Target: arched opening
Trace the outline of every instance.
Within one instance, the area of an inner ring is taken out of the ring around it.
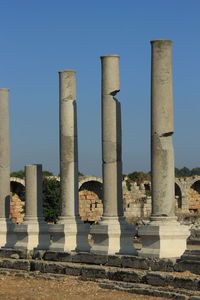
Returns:
[[[10,184],[11,197],[10,204],[10,217],[13,223],[22,223],[23,221],[24,216],[25,198],[25,187],[20,183],[15,181],[11,181]]]
[[[145,192],[146,196],[150,197],[151,195],[151,184],[149,183],[144,183]]]
[[[84,182],[79,189],[79,212],[80,216],[83,221],[94,222],[96,222],[101,219],[101,217],[103,213],[103,205],[102,201],[103,195],[103,186],[101,182],[95,181],[87,181],[89,182]]]
[[[200,212],[200,180],[198,180],[193,183],[188,191],[189,208],[190,213],[195,214],[199,214]]]
[[[176,208],[181,209],[182,207],[182,195],[181,190],[178,184],[176,182],[175,184],[175,194],[176,204]]]

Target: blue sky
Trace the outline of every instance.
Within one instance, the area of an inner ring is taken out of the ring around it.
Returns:
[[[150,165],[150,40],[164,38],[173,40],[173,77],[175,120],[175,128],[174,141],[176,166],[180,168],[184,166],[192,168],[200,165],[200,141],[199,137],[200,119],[200,4],[199,0],[100,0],[53,0],[0,0],[0,88],[10,88],[10,107],[11,155],[11,170],[23,169],[25,164],[36,163],[42,163],[44,169],[53,171],[56,175],[59,171],[58,108],[58,71],[65,69],[76,69],[77,75],[78,133],[79,137],[79,168],[82,173],[101,176],[101,168],[100,79],[100,56],[107,54],[120,54],[121,90],[118,96],[122,106],[123,142],[123,172],[127,173],[137,170],[149,171]]]

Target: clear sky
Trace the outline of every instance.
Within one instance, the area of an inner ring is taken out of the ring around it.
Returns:
[[[78,133],[79,137],[79,170],[85,174],[101,176],[101,165],[100,80],[101,76],[100,61],[99,56],[107,54],[120,54],[121,90],[116,97],[120,100],[122,107],[123,141],[123,172],[127,173],[137,170],[150,171],[150,40],[164,38],[173,40],[173,76],[175,119],[175,128],[174,141],[176,165],[179,168],[185,166],[192,168],[200,165],[200,140],[199,136],[200,120],[200,0],[194,0],[56,0],[0,0],[0,88],[10,88],[10,107],[11,155],[11,170],[23,169],[25,164],[42,163],[44,169],[52,171],[57,175],[59,171],[58,125],[58,71],[65,69],[76,69],[77,75]]]

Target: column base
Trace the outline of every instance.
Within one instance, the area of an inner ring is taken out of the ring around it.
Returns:
[[[37,249],[49,249],[50,240],[49,235],[48,229],[48,225],[45,221],[40,222],[36,221],[39,219],[33,219],[30,221],[26,220],[23,224],[15,224],[14,230],[16,237],[16,241],[14,245],[13,244],[13,248],[30,250]]]
[[[15,243],[16,239],[15,235],[13,231],[15,223],[14,225],[10,219],[6,218],[0,218],[0,247],[6,248],[10,248],[13,243]]]
[[[178,258],[183,254],[186,249],[187,245],[187,239],[190,234],[188,227],[177,222],[176,217],[151,217],[150,222],[140,228],[138,233],[142,240],[142,247],[140,251],[138,251],[138,255],[147,257],[166,258]]]
[[[108,255],[117,254],[122,254],[137,255],[137,252],[133,244],[133,238],[136,232],[134,225],[130,225],[125,221],[124,217],[103,217],[101,221],[97,224],[93,225],[90,232],[93,238],[94,242],[91,249],[91,253],[100,254],[110,254]]]
[[[49,225],[50,239],[50,245],[49,249],[53,251],[60,251],[69,252],[73,251],[82,252],[89,252],[90,248],[89,241],[88,243],[88,238],[90,227],[90,225],[85,223],[78,217],[60,217],[59,220],[58,224],[53,224]]]

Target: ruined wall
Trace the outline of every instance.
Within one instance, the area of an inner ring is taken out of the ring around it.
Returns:
[[[103,212],[103,190],[102,179],[92,176],[83,176],[79,178],[79,213],[83,221],[96,222],[100,220]],[[151,213],[151,183],[147,181],[143,182],[139,187],[135,182],[126,179],[122,183],[123,194],[124,210],[125,217],[128,219],[135,218],[148,218]],[[176,178],[175,187],[176,209],[177,213],[183,213],[200,214],[200,176],[192,176],[194,177],[182,178]],[[19,223],[23,221],[23,218],[24,202],[20,200],[18,193],[20,188],[25,184],[22,179],[16,179],[12,178],[12,181],[16,183],[13,186],[16,190],[12,197],[11,204],[11,217],[13,221]],[[19,185],[17,186],[16,184],[18,180]]]
[[[190,213],[198,213],[199,215],[200,211],[200,193],[194,189],[192,188],[190,188],[187,192],[187,196],[189,201],[188,206],[189,204],[189,209]]]
[[[89,191],[85,189],[86,190],[83,190],[79,191],[79,212],[80,216],[83,221],[90,221],[95,222],[100,220],[103,213],[103,206],[102,201],[95,192],[91,191]]]
[[[25,202],[21,200],[17,194],[13,193],[11,193],[10,204],[10,217],[13,223],[17,223],[19,224],[23,222],[23,219],[25,215],[24,210]]]
[[[124,212],[125,218],[130,219],[135,217],[142,218],[147,218],[150,216],[151,212],[151,198],[149,195],[150,184],[149,182],[145,182],[139,186],[138,186],[136,182],[132,182],[127,180],[122,181],[123,192]],[[149,185],[148,189],[144,187],[148,187]]]

